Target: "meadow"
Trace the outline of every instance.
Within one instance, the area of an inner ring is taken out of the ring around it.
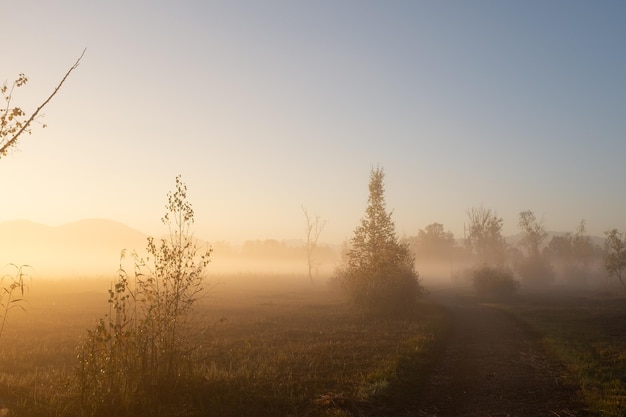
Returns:
[[[435,306],[424,300],[412,316],[391,318],[374,317],[355,310],[341,294],[324,284],[311,285],[305,275],[217,275],[210,279],[216,284],[197,305],[194,315],[195,365],[202,377],[193,388],[142,410],[132,410],[132,415],[296,416],[330,415],[341,416],[386,414],[403,407],[403,402],[410,401],[412,391],[425,381],[445,327],[445,315]],[[69,280],[37,280],[30,283],[25,311],[11,311],[7,328],[0,347],[0,408],[15,416],[66,416],[87,414],[80,406],[76,383],[78,347],[99,318],[109,310],[107,292],[111,281],[107,279],[73,279]]]
[[[622,288],[615,287],[610,289],[587,291],[562,289],[558,291],[527,294],[510,303],[497,305],[538,337],[550,355],[565,364],[569,380],[579,387],[581,396],[589,409],[596,415],[616,417],[626,415],[626,296]]]
[[[202,376],[191,389],[176,390],[150,406],[126,411],[126,415],[211,416],[354,416],[394,415],[418,407],[415,402],[441,357],[450,331],[450,315],[436,303],[436,297],[426,297],[411,315],[400,317],[379,317],[356,310],[343,295],[325,283],[311,284],[306,276],[290,274],[248,274],[213,275],[209,280],[214,284],[197,305],[194,314],[195,374]],[[79,347],[98,319],[109,311],[107,292],[111,280],[107,278],[36,280],[30,282],[24,310],[11,310],[0,348],[0,416],[71,416],[104,415],[103,411],[82,409],[77,381]],[[564,364],[570,384],[580,387],[580,398],[593,416],[626,416],[626,296],[618,289],[570,290],[562,288],[541,292],[525,292],[505,302],[478,298],[466,287],[460,292],[466,296],[499,309],[541,342],[549,357]]]

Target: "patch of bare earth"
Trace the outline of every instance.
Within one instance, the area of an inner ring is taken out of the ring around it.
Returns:
[[[416,399],[416,409],[410,414],[423,417],[464,416],[552,416],[590,416],[577,398],[577,388],[566,383],[564,367],[546,356],[538,339],[511,317],[499,310],[479,303],[472,299],[457,297],[449,293],[432,294],[450,313],[451,327],[445,349],[441,354],[428,383],[421,387]]]

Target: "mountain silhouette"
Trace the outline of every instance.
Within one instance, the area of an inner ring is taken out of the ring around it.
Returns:
[[[118,268],[122,249],[142,251],[146,245],[146,234],[115,221],[106,219],[86,219],[54,227],[25,220],[8,221],[0,223],[0,267],[5,268],[7,264],[28,265],[32,267],[34,275],[38,277],[53,277],[92,275],[114,275]]]

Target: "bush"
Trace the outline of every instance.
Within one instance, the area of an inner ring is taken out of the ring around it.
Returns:
[[[490,267],[486,265],[475,270],[473,274],[473,285],[476,291],[479,295],[493,297],[509,297],[514,295],[518,292],[520,285],[518,280],[516,280],[513,274],[509,269],[502,267]]]
[[[337,270],[334,279],[351,297],[356,306],[373,313],[392,314],[410,311],[424,294],[424,290],[419,281],[419,274],[409,265],[389,265],[375,270],[341,268]]]
[[[538,254],[537,256],[530,256],[521,260],[517,267],[520,276],[526,287],[530,287],[539,288],[548,286],[554,283],[555,277],[554,269],[547,258]]]
[[[98,321],[95,330],[90,330],[79,352],[78,382],[83,415],[134,415],[140,411],[148,413],[193,386],[197,381],[193,355],[197,346],[192,345],[190,322],[193,317],[192,308],[203,289],[203,270],[208,265],[211,249],[199,252],[190,230],[193,219],[193,211],[186,199],[186,186],[176,177],[176,192],[168,195],[167,211],[162,220],[169,228],[169,239],[162,239],[158,245],[152,237],[148,237],[148,258],[144,259],[134,254],[134,279],[130,279],[121,264],[116,282],[109,291],[110,313]]]

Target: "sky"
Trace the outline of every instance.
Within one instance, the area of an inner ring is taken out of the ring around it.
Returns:
[[[181,175],[195,212],[195,235],[207,240],[304,239],[304,207],[327,222],[319,241],[339,243],[351,237],[367,206],[369,170],[380,165],[385,171],[386,200],[400,236],[411,236],[435,221],[462,238],[467,209],[484,205],[504,218],[504,235],[518,233],[518,213],[531,209],[548,230],[573,232],[583,218],[590,234],[601,235],[609,228],[626,229],[626,3],[622,1],[595,2],[568,0],[510,2],[490,1],[138,1],[24,0],[0,4],[2,47],[0,81],[12,81],[21,71],[30,77],[27,85],[15,91],[14,103],[32,111],[45,99],[86,47],[80,65],[49,105],[30,136],[23,136],[17,150],[0,160],[0,221],[26,219],[53,226],[88,218],[109,218],[150,234],[160,234],[167,192],[174,189],[175,176]]]

